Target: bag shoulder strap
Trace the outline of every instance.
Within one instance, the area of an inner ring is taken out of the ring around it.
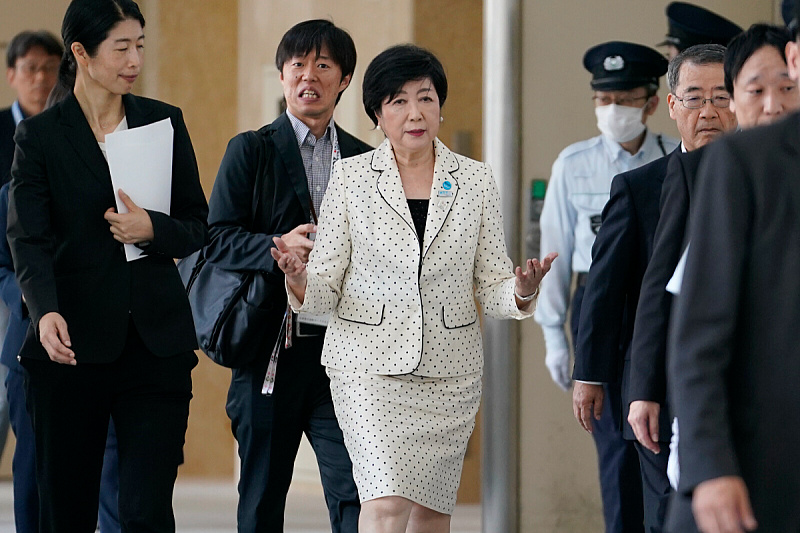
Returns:
[[[265,192],[272,196],[273,182],[271,178],[271,167],[273,160],[274,148],[271,136],[273,132],[264,128],[257,131],[248,131],[247,134],[249,138],[253,149],[253,153],[258,154],[258,162],[254,182],[254,188],[251,209],[250,226],[254,231],[257,226],[258,214],[259,207],[264,211],[265,219],[269,220],[271,216],[271,202],[262,202]]]

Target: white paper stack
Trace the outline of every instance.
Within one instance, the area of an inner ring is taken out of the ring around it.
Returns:
[[[124,191],[136,205],[144,209],[170,214],[172,174],[173,144],[174,131],[169,118],[164,120],[140,127],[112,133],[105,136],[106,150],[111,178],[114,189],[118,213],[127,213],[128,209],[119,197],[118,190]],[[143,251],[133,245],[124,244],[127,261],[131,261],[142,257]]]

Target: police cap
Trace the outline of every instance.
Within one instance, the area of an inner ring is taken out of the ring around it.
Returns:
[[[628,90],[638,87],[653,84],[658,85],[658,79],[667,72],[668,61],[657,51],[649,47],[633,43],[617,41],[611,41],[590,48],[583,57],[583,65],[592,75],[591,86],[593,90],[609,91],[614,90]]]
[[[782,0],[781,5],[781,14],[785,24],[787,27],[791,25],[795,18],[795,4],[794,0]]]
[[[727,19],[699,6],[683,2],[671,2],[666,9],[666,14],[668,21],[668,32],[665,40],[659,46],[672,44],[680,51],[698,44],[718,44],[727,46],[731,39],[743,31],[742,28]]]

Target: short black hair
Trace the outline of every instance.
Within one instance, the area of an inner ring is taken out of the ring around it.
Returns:
[[[365,111],[374,124],[378,123],[377,116],[384,101],[391,99],[400,91],[405,83],[414,80],[431,79],[438,96],[440,107],[444,105],[447,95],[448,88],[446,75],[442,64],[433,53],[423,48],[409,44],[393,46],[382,52],[372,60],[365,72],[362,87],[362,94]]]
[[[283,36],[276,51],[275,62],[277,69],[282,73],[284,64],[294,57],[303,57],[308,55],[313,49],[318,57],[323,46],[327,48],[331,58],[339,67],[342,73],[342,80],[354,73],[357,56],[355,45],[348,32],[334,25],[333,21],[322,19],[314,19],[298,23],[287,31]],[[336,99],[337,104],[341,96],[341,91]]]
[[[785,50],[786,44],[792,40],[790,32],[787,28],[767,24],[760,23],[752,25],[749,29],[735,37],[729,44],[725,53],[724,70],[725,89],[732,95],[734,94],[734,83],[745,63],[751,56],[763,47],[770,46],[776,49],[780,54],[784,62],[786,62]]]
[[[25,56],[32,49],[36,47],[42,48],[47,55],[57,56],[60,59],[63,54],[64,48],[56,36],[49,32],[44,30],[38,31],[24,31],[14,36],[8,46],[6,57],[8,68],[14,68],[18,59]]]

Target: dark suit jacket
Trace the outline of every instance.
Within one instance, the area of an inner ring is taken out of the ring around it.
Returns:
[[[668,377],[673,406],[680,425],[679,453],[681,472],[679,492],[688,496],[700,482],[722,476],[743,476],[761,532],[800,531],[800,456],[796,451],[800,435],[796,406],[800,405],[800,347],[796,331],[800,321],[800,185],[800,115],[796,114],[776,124],[739,133],[709,145],[700,166],[689,223],[690,246],[680,295],[676,302],[668,352]],[[670,511],[671,518],[691,518],[687,497]]]
[[[193,148],[180,109],[160,102],[131,95],[122,96],[130,129],[170,117],[174,129],[173,166],[170,215],[149,210],[155,235],[146,258],[126,263],[122,245],[113,238],[103,212],[115,205],[115,197],[106,161],[74,94],[52,108],[20,123],[15,134],[16,150],[11,181],[8,235],[18,280],[33,321],[20,355],[45,360],[48,356],[38,340],[38,322],[47,312],[59,312],[66,321],[77,360],[84,362],[109,362],[119,357],[126,341],[129,320],[133,321],[145,345],[157,356],[171,356],[197,348],[189,302],[173,260],[199,249],[207,240],[207,205],[199,180]]]
[[[310,222],[310,197],[303,161],[291,123],[284,113],[272,123],[261,128],[257,133],[263,140],[266,154],[262,154],[269,163],[263,175],[265,180],[255,221],[255,227],[251,227],[253,197],[259,164],[259,156],[246,134],[239,134],[230,141],[220,167],[210,199],[208,220],[211,240],[206,250],[206,256],[209,261],[229,270],[251,270],[263,272],[271,291],[271,299],[278,320],[282,317],[286,306],[286,294],[284,286],[284,275],[271,256],[270,249],[274,247],[273,238],[290,231],[299,225]],[[347,158],[373,149],[343,130],[337,125],[337,135],[342,157]],[[262,359],[267,360],[270,354],[266,350]]]
[[[14,153],[14,134],[16,127],[11,108],[0,110],[0,186],[6,183],[10,180],[10,174]]]
[[[21,371],[17,356],[23,343],[30,322],[26,308],[22,302],[22,294],[16,279],[10,248],[6,238],[8,206],[9,184],[7,183],[0,188],[0,296],[9,310],[9,320],[6,333],[0,353],[0,362],[7,367]]]
[[[612,183],[610,198],[603,210],[601,226],[592,249],[592,261],[581,308],[580,325],[576,346],[573,380],[622,383],[622,406],[611,406],[625,437],[631,440],[635,437],[627,421],[630,344],[642,278],[651,255],[655,231],[659,216],[659,199],[668,161],[675,158],[678,149],[667,156],[615,177]],[[670,427],[665,413],[661,422],[663,430],[660,441],[669,441]]]
[[[686,246],[685,235],[694,181],[705,147],[690,152],[676,154],[669,163],[661,197],[660,217],[656,231],[652,255],[643,279],[632,340],[631,365],[630,401],[641,400],[659,402],[664,413],[670,411],[667,396],[666,359],[667,336],[673,297],[665,288],[674,272]]]

